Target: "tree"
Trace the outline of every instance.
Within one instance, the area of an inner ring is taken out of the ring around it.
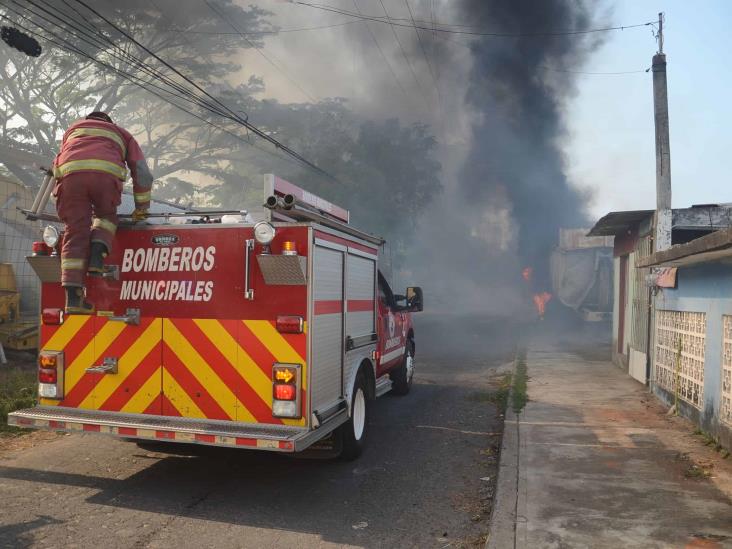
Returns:
[[[284,105],[270,101],[257,103],[249,115],[266,123],[265,127],[283,141],[320,166],[324,166],[339,182],[330,181],[322,176],[295,163],[280,160],[275,166],[278,175],[351,210],[353,223],[358,227],[386,237],[390,240],[395,251],[403,250],[405,242],[413,236],[417,220],[424,207],[441,191],[441,166],[436,157],[438,143],[424,124],[403,126],[395,119],[380,121],[363,120],[350,110],[344,100],[330,99],[311,105]],[[272,162],[260,155],[232,161],[233,172],[243,179],[252,165],[262,169],[261,161],[271,168]],[[219,189],[211,189],[215,197]],[[262,196],[256,196],[261,205]]]
[[[338,184],[275,150],[272,146],[248,134],[242,127],[213,114],[190,108],[191,112],[221,127],[217,129],[144,89],[113,69],[144,79],[147,87],[159,84],[159,77],[179,78],[151,55],[130,43],[98,18],[57,29],[63,36],[91,56],[114,68],[100,68],[97,63],[49,44],[38,61],[6,50],[0,62],[0,77],[8,84],[0,88],[2,138],[13,148],[39,153],[51,160],[56,150],[59,137],[72,121],[91,110],[106,110],[137,137],[158,180],[154,192],[158,197],[177,202],[234,209],[262,207],[261,174],[272,172],[351,210],[356,225],[389,238],[397,250],[411,234],[420,210],[440,189],[440,164],[435,158],[437,143],[425,125],[402,126],[398,120],[368,121],[360,118],[343,99],[327,99],[314,104],[287,104],[253,98],[265,88],[262,80],[251,76],[246,83],[231,84],[232,77],[241,67],[231,60],[238,49],[262,45],[253,34],[246,41],[236,34],[192,34],[221,31],[222,17],[251,33],[274,29],[267,21],[269,13],[255,7],[241,8],[230,0],[187,1],[183,10],[176,0],[117,2],[94,2],[95,9],[232,109],[339,179]],[[107,43],[106,39],[161,71],[155,78],[145,73],[138,63]],[[32,184],[34,176],[1,155],[0,160],[19,179]],[[67,19],[74,1],[41,0],[53,3]],[[41,20],[20,8],[19,12],[31,18],[24,23],[30,28]],[[100,41],[97,45],[87,43],[90,35]],[[106,28],[104,36],[96,35],[97,28]],[[28,0],[29,10],[39,0]],[[158,9],[162,7],[167,17],[161,18]]]
[[[54,0],[48,12],[41,11],[42,4],[29,3],[25,9],[2,10],[13,20],[34,31],[43,26],[42,35],[55,41],[66,40],[68,46],[78,48],[112,67],[104,69],[89,59],[46,42],[41,58],[29,58],[8,48],[0,49],[0,78],[4,84],[0,89],[0,135],[6,146],[39,154],[52,160],[62,133],[74,120],[92,110],[104,110],[135,134],[149,159],[153,173],[159,179],[186,172],[190,178],[215,178],[226,168],[221,164],[245,144],[191,116],[135,84],[118,71],[143,77],[150,89],[160,81],[140,71],[138,62],[125,56],[124,52],[132,54],[140,61],[154,66],[177,81],[182,81],[148,53],[132,45],[103,21],[93,16],[86,22],[72,10],[79,6]],[[95,8],[141,43],[208,90],[220,89],[223,78],[242,68],[221,53],[262,45],[256,34],[248,42],[235,35],[194,34],[190,31],[211,32],[222,24],[221,18],[204,3],[188,1],[184,9],[176,2],[170,2],[164,18],[147,2],[139,0],[133,2],[94,2]],[[230,0],[216,0],[211,3],[233,23],[252,32],[275,30],[266,20],[270,13],[256,7],[241,8]],[[9,171],[26,184],[34,184],[38,178],[22,166],[0,156]],[[248,95],[239,103],[251,103],[250,93],[261,90],[261,82],[253,77],[247,85],[237,87],[237,93]],[[48,13],[57,15],[69,23],[54,28],[48,21],[57,21]],[[218,120],[217,116],[189,109],[208,120]],[[114,45],[105,42],[104,36],[95,33],[104,28],[104,34]]]

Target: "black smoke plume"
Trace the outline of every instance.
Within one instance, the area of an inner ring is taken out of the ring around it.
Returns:
[[[557,240],[559,227],[580,227],[586,224],[584,195],[569,184],[566,175],[566,161],[561,151],[567,102],[574,92],[574,76],[571,71],[581,68],[587,57],[598,45],[597,39],[591,34],[550,34],[558,31],[593,28],[593,5],[572,0],[462,0],[462,13],[475,27],[523,36],[476,39],[470,45],[473,61],[466,101],[474,116],[472,147],[459,178],[461,191],[470,204],[505,206],[510,212],[515,251],[522,266],[533,266],[536,290],[549,289],[548,271],[549,255]]]

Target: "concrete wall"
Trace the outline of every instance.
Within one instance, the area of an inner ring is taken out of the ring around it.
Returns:
[[[720,422],[720,403],[721,393],[723,338],[722,315],[732,315],[732,263],[715,262],[679,268],[677,274],[677,287],[673,289],[663,289],[655,296],[655,309],[697,312],[706,312],[707,328],[705,345],[704,396],[704,403],[701,411],[685,403],[681,407],[681,413],[695,422],[704,430],[718,437],[727,448],[732,448],[732,427]],[[652,387],[657,396],[670,405],[675,396],[655,385],[655,371],[652,375]]]

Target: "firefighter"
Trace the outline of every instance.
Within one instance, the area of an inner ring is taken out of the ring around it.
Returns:
[[[62,285],[66,291],[66,314],[92,314],[95,306],[85,301],[85,277],[87,273],[96,277],[104,273],[104,259],[110,252],[117,225],[117,207],[121,202],[121,194],[128,167],[132,176],[135,207],[131,218],[136,221],[145,220],[150,203],[153,179],[138,143],[128,131],[116,125],[106,113],[96,111],[73,123],[64,134],[60,151],[54,160],[53,171],[57,181],[54,191],[59,218],[65,223],[65,233],[61,255]]]

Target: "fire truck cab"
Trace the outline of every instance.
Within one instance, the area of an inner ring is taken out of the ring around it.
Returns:
[[[29,261],[41,280],[41,348],[39,354],[39,406],[10,413],[9,423],[21,427],[106,434],[141,441],[181,442],[295,453],[319,443],[351,460],[360,454],[366,437],[370,401],[388,392],[408,394],[414,371],[415,336],[410,313],[422,310],[421,288],[409,287],[404,295],[395,295],[379,269],[379,249],[384,241],[349,225],[349,212],[282,179],[267,174],[264,193],[269,218],[254,224],[245,217],[203,212],[164,215],[161,222],[120,224],[104,277],[87,277],[87,299],[97,307],[94,315],[63,315],[64,296],[60,283],[59,244],[48,231],[45,252],[40,245]]]

